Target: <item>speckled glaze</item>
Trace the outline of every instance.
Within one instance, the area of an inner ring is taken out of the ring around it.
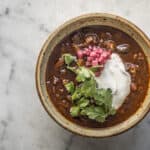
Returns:
[[[148,90],[146,97],[143,103],[136,113],[129,118],[125,121],[117,125],[108,128],[94,129],[79,126],[73,123],[68,120],[58,112],[51,101],[46,89],[45,80],[45,75],[46,67],[48,60],[49,57],[53,49],[56,45],[58,43],[67,35],[72,32],[82,27],[85,27],[91,25],[101,25],[110,26],[119,29],[123,31],[129,35],[134,39],[136,40],[138,44],[142,47],[147,58],[149,66],[150,68],[150,44],[149,40],[146,36],[140,29],[130,22],[118,16],[109,14],[99,13],[92,13],[94,14],[89,14],[80,16],[73,19],[67,22],[58,28],[50,35],[45,43],[42,48],[38,58],[36,69],[36,85],[38,93],[39,96],[43,106],[50,116],[58,123],[65,128],[73,132],[84,136],[93,137],[106,137],[115,135],[123,132],[134,126],[136,124],[147,114],[150,108],[150,88]],[[150,82],[149,83],[149,87],[150,87]]]

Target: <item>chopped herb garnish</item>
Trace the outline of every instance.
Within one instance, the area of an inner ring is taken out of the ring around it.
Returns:
[[[93,75],[94,74],[90,71],[88,71],[90,70],[84,67],[79,67],[76,71],[77,77],[76,75],[76,80],[79,82],[84,82],[85,80],[90,78],[92,74]]]
[[[93,66],[89,68],[92,72],[96,72],[100,70],[99,69],[103,66],[98,65],[97,66]]]
[[[72,62],[76,61],[76,57],[71,55],[72,54],[67,53],[65,54],[63,54],[63,59],[64,57],[65,63],[66,65],[70,65]]]
[[[75,91],[74,92],[71,97],[72,97],[72,99],[73,101],[81,98],[81,94],[80,90],[81,92],[80,87],[76,87]]]
[[[80,108],[84,108],[89,105],[90,102],[89,99],[87,99],[83,97],[77,102],[77,104]]]
[[[94,76],[93,72],[100,68],[98,66],[91,68],[90,69],[82,66],[74,67],[69,66],[72,62],[76,60],[73,55],[67,54],[62,55],[65,57],[65,62],[67,65],[67,69],[75,73],[76,75],[76,80],[78,83],[77,87],[76,85],[75,87],[74,84],[72,81],[64,85],[67,91],[71,94],[72,102],[72,106],[70,109],[70,113],[72,116],[73,117],[82,116],[86,116],[90,119],[95,120],[98,122],[104,122],[109,115],[113,115],[117,112],[116,111],[112,106],[112,93],[111,89],[101,89],[97,88],[97,84],[95,79]]]
[[[79,114],[80,109],[79,106],[72,106],[70,110],[70,114],[74,117],[77,117]]]
[[[67,66],[67,69],[75,73],[76,73],[76,67]]]
[[[74,88],[74,84],[71,80],[71,82],[64,84],[67,91],[72,94],[74,92],[75,86]]]
[[[81,115],[88,116],[89,119],[95,120],[99,122],[104,122],[106,117],[107,117],[107,115],[102,107],[98,107],[98,106],[91,105],[91,106],[84,108],[86,109],[81,110]]]

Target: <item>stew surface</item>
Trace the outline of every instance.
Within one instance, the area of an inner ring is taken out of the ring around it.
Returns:
[[[148,87],[149,76],[148,65],[146,58],[140,46],[136,43],[137,42],[125,33],[117,29],[105,26],[91,26],[89,27],[83,28],[72,33],[68,36],[63,39],[54,49],[51,54],[47,65],[46,74],[46,78],[45,80],[47,88],[48,93],[53,103],[60,113],[66,117],[69,120],[79,125],[88,127],[93,128],[98,128],[109,127],[117,124],[122,122],[135,113],[140,106],[144,99],[145,98]],[[70,116],[70,107],[72,106],[72,102],[70,99],[70,94],[66,90],[62,81],[66,80],[75,81],[75,74],[72,72],[66,69],[66,65],[61,61],[62,55],[66,53],[69,53],[75,56],[77,55],[76,53],[77,49],[86,47],[94,45],[110,49],[116,53],[121,57],[126,69],[131,77],[131,87],[130,94],[126,98],[124,102],[121,106],[117,111],[115,115],[108,116],[105,122],[101,123],[87,118],[82,116],[74,117]]]

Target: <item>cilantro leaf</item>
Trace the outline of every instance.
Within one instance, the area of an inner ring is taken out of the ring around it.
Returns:
[[[70,112],[71,116],[76,117],[79,115],[80,108],[78,107],[80,106],[73,106],[70,108]]]
[[[76,68],[75,67],[67,66],[67,69],[75,73],[76,73]]]
[[[83,96],[88,97],[93,97],[94,94],[96,89],[96,81],[92,78],[89,80],[87,80],[81,84],[81,91],[79,92],[81,92]]]
[[[104,122],[106,117],[107,117],[107,113],[106,115],[104,111],[102,108],[103,107],[99,107],[92,105],[91,106],[84,108],[86,109],[81,110],[81,115],[89,116],[87,117],[90,119],[95,120],[99,122]]]
[[[113,108],[111,108],[109,112],[110,115],[115,115],[116,114],[116,110]]]
[[[100,67],[103,67],[99,65],[95,66],[93,66],[89,68],[92,72],[95,72],[99,71]]]
[[[90,119],[94,120],[98,122],[104,122],[109,115],[113,115],[117,112],[116,111],[112,106],[112,93],[111,89],[99,89],[98,90],[96,81],[94,77],[94,72],[98,71],[101,66],[97,66],[89,68],[82,66],[73,67],[69,66],[73,61],[76,61],[76,57],[69,54],[64,54],[63,56],[66,64],[67,69],[75,73],[76,75],[76,80],[78,83],[79,84],[75,87],[72,81],[63,85],[65,86],[67,91],[71,94],[72,102],[72,106],[70,109],[70,113],[72,117],[76,117],[80,115],[82,116],[86,116]]]
[[[71,82],[67,83],[64,85],[67,91],[72,94],[74,91],[75,89],[74,84],[71,80]]]
[[[71,55],[72,54],[67,53],[65,54],[63,54],[63,59],[64,57],[65,63],[66,65],[70,65],[73,61],[76,61],[76,57]]]
[[[90,101],[87,99],[83,97],[77,102],[77,105],[81,108],[82,108],[86,107],[89,103]]]
[[[105,92],[104,98],[105,108],[108,113],[110,109],[111,109],[112,105],[112,91],[109,89],[108,88]]]
[[[80,99],[81,95],[82,96],[80,91],[81,91],[80,87],[76,87],[75,91],[74,92],[71,97],[72,97],[72,99],[73,101],[79,99]]]
[[[100,106],[103,105],[105,106],[106,111],[110,111],[109,110],[112,106],[112,91],[109,89],[97,89],[95,92],[94,96],[95,102],[96,104]]]
[[[91,78],[91,76],[94,76],[93,72],[85,67],[81,66],[83,67],[77,67],[79,68],[67,66],[67,69],[75,73],[76,73],[77,77],[76,75],[76,81],[81,82],[83,82],[87,79]]]
[[[79,67],[76,72],[77,75],[76,80],[79,82],[83,82],[87,79],[91,77],[93,74],[90,70],[84,67]]]

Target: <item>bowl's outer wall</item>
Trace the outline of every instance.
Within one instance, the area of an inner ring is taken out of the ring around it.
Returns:
[[[126,130],[130,128],[140,121],[146,114],[150,108],[150,96],[148,93],[150,93],[150,87],[148,90],[146,97],[142,105],[134,115],[129,118],[125,121],[117,125],[108,128],[98,129],[94,129],[82,127],[73,123],[68,120],[58,112],[51,101],[46,89],[45,78],[46,66],[50,55],[55,46],[66,36],[72,32],[80,28],[92,25],[101,25],[110,26],[119,29],[123,31],[133,38],[139,44],[143,50],[147,58],[149,66],[149,71],[150,69],[150,45],[149,40],[143,32],[133,24],[130,22],[120,17],[114,15],[106,14],[96,13],[94,14],[89,14],[77,17],[67,22],[55,30],[49,37],[42,48],[42,49],[39,55],[36,68],[36,85],[39,96],[42,103],[44,107],[48,113],[54,120],[65,128],[73,132],[84,136],[95,137],[105,137],[115,135],[125,131]],[[150,86],[150,82],[149,84],[149,88]]]

